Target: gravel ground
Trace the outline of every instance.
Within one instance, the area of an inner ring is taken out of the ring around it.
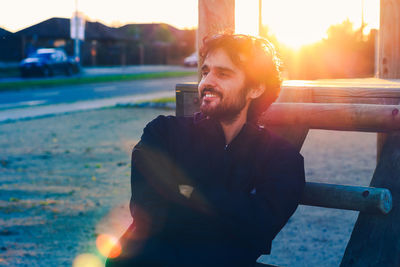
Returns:
[[[100,267],[105,258],[102,254],[107,235],[119,237],[130,221],[127,205],[130,194],[129,180],[130,160],[130,151],[139,138],[145,124],[159,114],[174,114],[172,110],[141,108],[110,108],[0,124],[0,266],[82,266],[87,262]],[[259,261],[286,266],[338,266],[357,216],[357,212],[300,206],[285,228],[274,241],[271,255],[261,257]],[[375,134],[322,131],[311,131],[301,151],[305,158],[307,181],[360,185],[368,185],[374,169],[375,159]]]

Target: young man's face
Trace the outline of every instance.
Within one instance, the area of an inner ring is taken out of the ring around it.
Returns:
[[[234,119],[245,107],[247,110],[250,100],[247,94],[244,71],[243,71],[233,64],[227,53],[222,49],[216,49],[207,55],[201,68],[202,77],[198,87],[199,95],[201,101],[200,110],[206,115],[222,120],[229,120]]]

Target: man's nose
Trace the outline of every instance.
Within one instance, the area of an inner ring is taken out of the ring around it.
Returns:
[[[207,87],[209,86],[214,87],[216,84],[216,79],[215,75],[211,72],[210,72],[205,76],[203,76],[201,82],[203,85],[203,86]]]

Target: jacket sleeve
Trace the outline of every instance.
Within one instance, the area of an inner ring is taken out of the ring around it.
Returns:
[[[228,230],[258,253],[270,253],[270,243],[286,223],[297,207],[303,191],[305,182],[304,167],[303,157],[297,152],[293,150],[282,150],[279,152],[275,153],[269,163],[259,169],[257,175],[260,179],[255,182],[255,194],[243,192],[230,192],[217,184],[212,188],[203,188],[201,193],[207,200],[211,207],[205,207],[208,211],[213,210],[214,215]]]
[[[131,188],[132,194],[130,202],[130,210],[136,224],[139,227],[149,235],[153,234],[161,230],[165,222],[168,211],[169,203],[177,197],[175,186],[173,180],[173,164],[169,153],[168,130],[169,117],[159,116],[145,127],[140,141],[133,150],[132,154],[131,177]]]

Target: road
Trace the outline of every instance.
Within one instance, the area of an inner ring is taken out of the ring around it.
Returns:
[[[0,121],[4,121],[30,117],[47,115],[55,113],[75,111],[115,105],[120,102],[139,101],[154,97],[173,96],[175,91],[175,85],[178,83],[195,81],[198,78],[194,75],[184,77],[141,80],[122,82],[114,82],[67,86],[63,86],[44,89],[36,89],[19,91],[3,92],[0,93]]]
[[[75,76],[99,76],[121,74],[136,74],[140,73],[161,72],[171,72],[175,71],[184,72],[196,72],[198,68],[192,67],[189,68],[187,67],[172,65],[135,65],[131,66],[124,66],[102,67],[83,67],[80,73]],[[26,78],[16,77],[0,78],[0,82],[16,82],[26,80],[56,79],[63,78],[63,76],[56,76],[52,77],[45,77],[47,78],[40,77],[36,77]]]
[[[129,81],[125,82],[115,82],[101,83],[55,87],[51,88],[16,91],[0,92],[0,110],[14,108],[33,106],[75,102],[116,97],[153,93],[163,91],[174,91],[176,83],[194,81],[196,80],[196,76],[186,76],[188,77],[167,78]]]

